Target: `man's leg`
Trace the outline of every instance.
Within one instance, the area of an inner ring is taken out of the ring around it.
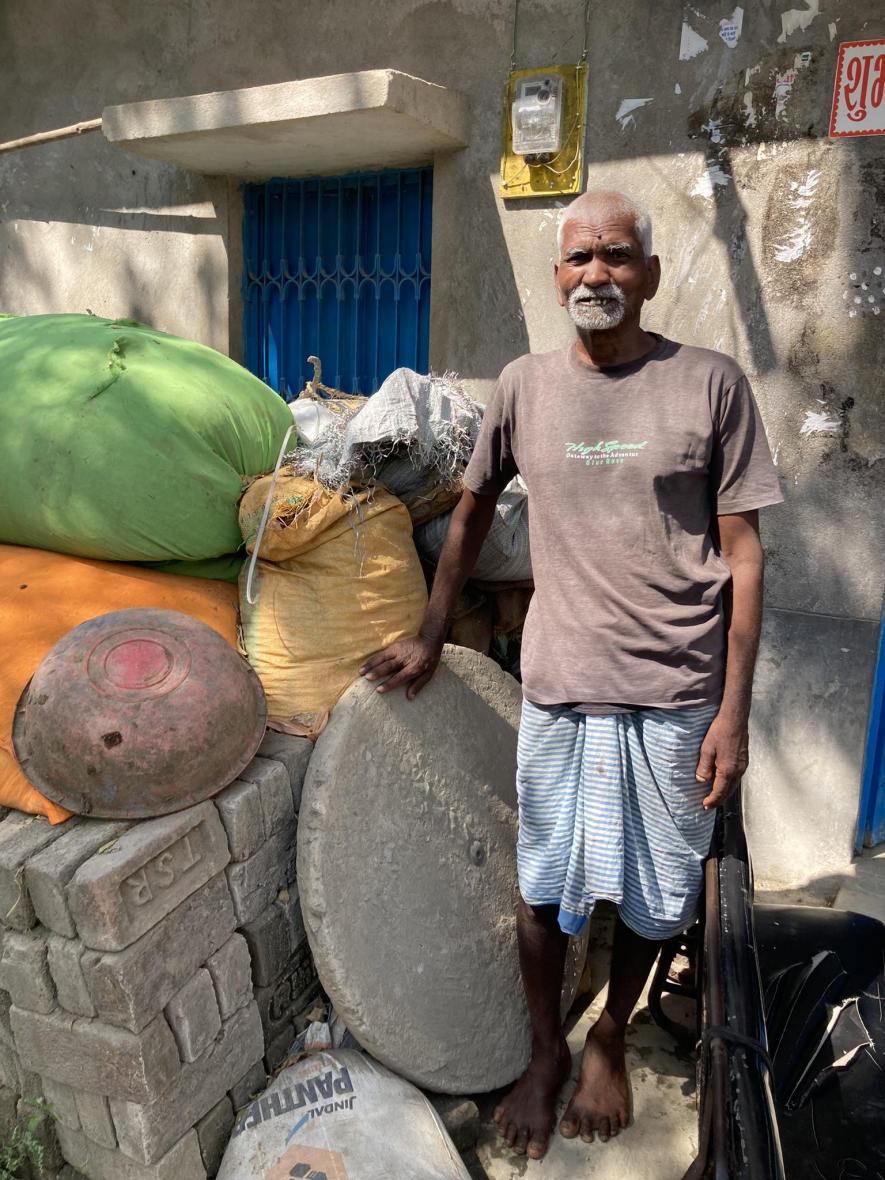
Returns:
[[[591,1143],[596,1132],[603,1142],[628,1126],[632,1118],[630,1085],[625,1061],[625,1034],[628,1021],[644,987],[662,944],[641,937],[629,929],[619,917],[615,927],[607,1002],[602,1013],[587,1035],[577,1087],[560,1123],[560,1133],[567,1138],[580,1137]]]
[[[501,1135],[514,1150],[539,1160],[547,1150],[558,1093],[570,1073],[571,1058],[563,1031],[560,1012],[562,986],[568,938],[558,925],[556,906],[529,907],[520,897],[517,910],[517,931],[521,974],[526,996],[532,1032],[531,1058],[525,1072],[495,1111],[494,1118]]]

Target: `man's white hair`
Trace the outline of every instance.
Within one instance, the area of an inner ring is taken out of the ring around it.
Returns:
[[[652,225],[651,216],[647,209],[626,194],[616,191],[602,189],[585,191],[561,211],[557,224],[557,244],[560,255],[562,251],[565,225],[579,218],[583,207],[598,198],[606,198],[610,208],[613,212],[631,217],[634,223],[635,231],[647,259],[652,253]]]

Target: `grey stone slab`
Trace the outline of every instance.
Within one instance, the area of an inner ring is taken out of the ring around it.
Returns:
[[[268,731],[258,751],[261,756],[281,762],[285,765],[289,775],[294,806],[296,812],[300,809],[303,783],[308,764],[314,748],[313,744],[309,739]]]
[[[208,1175],[214,1177],[218,1170],[234,1124],[234,1112],[230,1098],[226,1096],[195,1124],[195,1128],[200,1147],[201,1156]]]
[[[45,1013],[51,1012],[56,1005],[55,991],[47,963],[47,932],[34,929],[26,931],[8,931],[4,934],[0,956],[0,986],[9,993],[13,1004],[19,1007]]]
[[[225,1023],[221,1034],[207,1051],[193,1063],[182,1066],[180,1074],[159,1100],[146,1105],[111,1098],[111,1109],[121,1149],[129,1155],[146,1163],[159,1159],[181,1135],[214,1107],[234,1084],[263,1054],[263,1042],[261,1025],[256,1006],[252,1005],[238,1012]]]
[[[354,684],[340,700],[310,759],[299,818],[297,865],[302,912],[319,976],[337,1011],[365,1049],[395,1072],[430,1089],[450,1093],[483,1092],[509,1083],[522,1071],[529,1056],[530,1033],[516,947],[516,750],[522,700],[520,685],[493,661],[473,651],[447,646],[437,675],[413,701],[401,691],[381,695],[364,679]],[[587,941],[574,940],[563,1000],[566,1009],[575,994]]]
[[[159,1016],[138,1035],[97,1020],[67,1015],[59,1011],[48,1015],[31,1012],[13,1006],[9,1015],[23,1067],[73,1087],[101,1094],[113,1094],[133,1102],[150,1102],[164,1092],[178,1075],[180,1064],[175,1040],[164,1018]]]
[[[95,854],[77,869],[68,887],[68,901],[80,936],[87,945],[99,950],[120,950],[131,944],[229,863],[230,855],[226,836],[218,814],[210,801],[174,814],[141,822],[120,835],[110,852]]]
[[[274,902],[253,921],[243,925],[241,931],[247,942],[251,956],[253,980],[256,986],[266,986],[274,982],[284,971],[292,953],[291,932],[287,913],[283,906]]]
[[[0,989],[0,1042],[14,1048],[14,1043],[13,1036],[9,1019],[9,1012],[12,1002],[9,993]]]
[[[255,1063],[234,1085],[228,1093],[235,1112],[248,1105],[255,1096],[265,1089],[267,1082],[267,1074],[262,1060]]]
[[[255,784],[259,790],[266,835],[271,836],[283,830],[292,830],[295,822],[295,813],[288,770],[282,762],[256,757],[242,773],[241,777]]]
[[[97,1012],[103,1019],[137,1032],[159,1012],[202,963],[228,940],[236,924],[232,905],[224,874],[220,873],[187,898],[160,922],[124,950],[106,953],[84,962],[84,972]]]
[[[878,632],[878,623],[768,608],[765,613],[755,679],[750,726],[750,764],[743,783],[744,818],[756,879],[768,887],[805,887],[811,894],[835,895],[834,880],[849,867],[853,856],[868,711]]]
[[[108,1098],[103,1095],[94,1094],[84,1090],[78,1090],[75,1095],[76,1106],[82,1132],[92,1141],[112,1149],[118,1145],[110,1112]]]
[[[52,825],[43,816],[33,816],[15,812],[0,821],[0,923],[13,929],[26,930],[35,925],[36,917],[26,884],[25,866],[29,858],[56,841],[66,832],[79,824],[78,818],[74,817],[59,825]]]
[[[15,1049],[5,1044],[0,1044],[0,1086],[6,1087],[19,1093],[19,1059]]]
[[[90,1141],[84,1134],[60,1125],[58,1135],[65,1159],[91,1180],[206,1180],[206,1171],[201,1158],[196,1132],[190,1129],[161,1159],[148,1166],[128,1157],[124,1153]]]
[[[83,969],[83,961],[94,962],[100,953],[86,949],[80,940],[68,938],[56,933],[50,933],[47,943],[47,961],[60,1006],[68,1012],[82,1016],[91,1017],[96,1015],[96,1010],[89,991]]]
[[[206,960],[206,967],[212,979],[219,1009],[223,1021],[250,1002],[253,997],[253,989],[251,969],[251,959],[247,943],[240,933],[234,933],[217,952]]]
[[[239,925],[252,921],[268,907],[278,894],[295,876],[295,856],[294,833],[283,831],[270,838],[259,851],[246,861],[229,865],[226,871]]]
[[[46,1076],[43,1080],[44,1098],[50,1107],[53,1118],[70,1128],[76,1130],[80,1128],[80,1122],[77,1108],[76,1093],[73,1088]]]
[[[68,824],[57,840],[29,859],[25,867],[25,881],[36,916],[41,923],[50,929],[69,938],[76,936],[76,927],[68,905],[67,886],[79,866],[131,826],[124,822],[96,820],[82,820],[68,831]]]
[[[269,1074],[275,1073],[283,1063],[296,1036],[294,1024],[290,1022],[285,1024],[265,1047],[264,1064]]]
[[[167,1019],[177,1042],[181,1059],[185,1063],[193,1062],[208,1048],[221,1029],[222,1022],[211,977],[206,968],[200,968],[172,998],[165,1009]]]
[[[265,839],[265,829],[259,789],[255,783],[237,780],[213,798],[226,833],[232,862],[245,861],[260,848]]]
[[[279,893],[276,904],[282,907],[285,913],[290,933],[290,939],[293,951],[297,950],[306,939],[306,931],[297,883],[293,882]]]
[[[300,1008],[318,989],[318,980],[309,947],[304,944],[290,960],[280,978],[270,985],[253,989],[261,1018],[266,1041],[271,1041],[279,1035],[284,1025],[292,1024]]]

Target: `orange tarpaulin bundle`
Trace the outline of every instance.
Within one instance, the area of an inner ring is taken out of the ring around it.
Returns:
[[[121,563],[90,560],[25,547],[0,545],[0,756],[0,805],[46,816],[53,823],[61,823],[71,813],[47,799],[28,783],[15,758],[12,735],[15,710],[23,690],[47,653],[68,631],[89,619],[113,611],[130,608],[160,608],[180,611],[210,626],[236,647],[238,588],[228,583],[157,572]]]

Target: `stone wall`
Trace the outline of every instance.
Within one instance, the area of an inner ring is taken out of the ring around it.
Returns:
[[[202,1180],[215,1174],[237,1110],[264,1086],[266,1074],[279,1065],[320,989],[306,940],[295,879],[295,839],[302,784],[312,745],[306,739],[268,734],[257,756],[236,781],[211,800],[169,816],[133,823],[74,818],[54,828],[41,818],[11,812],[0,823],[0,1110],[8,1122],[19,1102],[41,1097],[51,1106],[61,1156],[91,1180]]]

